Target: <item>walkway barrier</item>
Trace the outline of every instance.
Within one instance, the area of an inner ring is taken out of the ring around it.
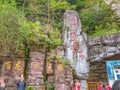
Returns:
[[[100,82],[87,82],[88,88],[88,90],[97,90],[98,85],[99,87]]]

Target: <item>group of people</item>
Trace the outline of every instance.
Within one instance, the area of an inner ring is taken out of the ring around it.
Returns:
[[[98,87],[98,90],[120,90],[120,80],[118,80],[114,82],[111,88],[108,83],[106,84],[104,84],[100,83]],[[21,76],[17,82],[16,81],[17,89],[18,90],[25,90],[26,86],[26,83],[22,74]],[[74,86],[74,90],[80,90],[80,81],[79,80],[75,80]],[[4,82],[0,82],[0,90],[5,90],[5,83]]]
[[[100,83],[99,87],[98,85],[98,90],[120,90],[120,80],[116,80],[116,82],[115,80],[111,88],[109,85],[110,84],[105,84],[107,85]]]
[[[104,84],[100,83],[98,87],[98,90],[112,90],[112,89],[107,82],[107,84]]]

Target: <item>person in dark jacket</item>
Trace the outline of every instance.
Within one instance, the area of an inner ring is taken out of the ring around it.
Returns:
[[[103,84],[102,90],[107,90],[106,87],[107,86]]]
[[[120,90],[120,80],[116,80],[113,84],[112,86],[112,90]]]
[[[26,86],[26,81],[24,79],[23,74],[20,78],[20,80],[16,82],[17,88],[17,90],[25,90]]]

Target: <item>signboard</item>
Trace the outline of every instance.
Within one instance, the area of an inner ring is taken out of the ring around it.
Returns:
[[[113,84],[115,80],[120,80],[120,60],[116,60],[112,61],[106,61],[107,72],[108,78],[108,80],[111,87],[112,85]]]
[[[13,68],[12,69],[13,65],[13,61],[11,60],[7,60],[9,61],[5,61],[3,71],[4,75],[10,75],[14,73],[11,73]]]

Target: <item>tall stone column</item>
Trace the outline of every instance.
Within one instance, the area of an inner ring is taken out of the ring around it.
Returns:
[[[78,13],[74,11],[70,10],[69,10],[65,12],[64,17],[63,35],[64,47],[64,58],[68,60],[69,60],[69,63],[70,61],[72,67],[76,72],[77,75],[80,79],[81,85],[81,89],[83,90],[87,90],[87,86],[86,81],[88,76],[89,68],[89,64],[87,60],[88,58],[87,50],[88,52],[87,45],[87,38],[86,34],[82,32],[81,27],[81,21],[80,21]]]
[[[31,48],[30,53],[30,58],[28,66],[28,77],[27,84],[28,86],[32,86],[33,87],[37,89],[35,90],[45,90],[45,87],[43,86],[44,82],[44,77],[43,73],[44,67],[44,62],[45,54],[43,50],[39,50],[37,46],[37,49]]]

